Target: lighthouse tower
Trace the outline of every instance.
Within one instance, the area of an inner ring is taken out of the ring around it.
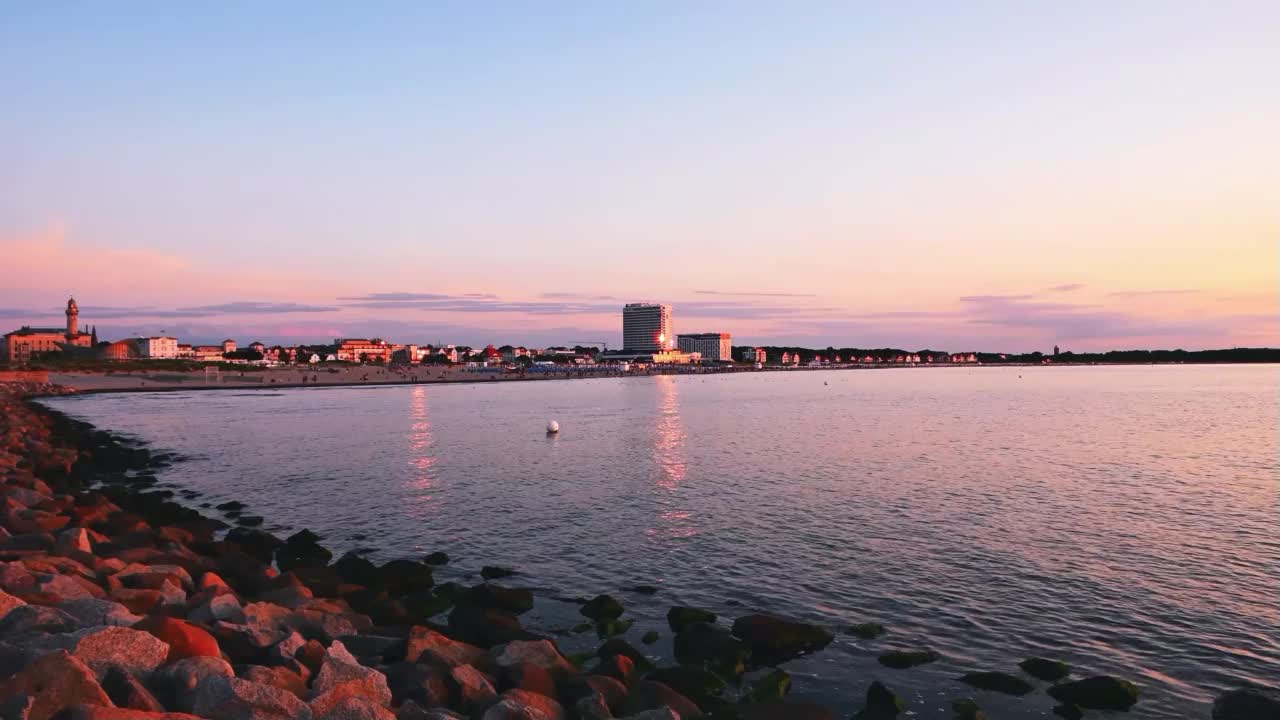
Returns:
[[[69,343],[74,342],[78,335],[78,305],[72,296],[68,302],[65,313],[67,318],[66,325],[66,336]]]

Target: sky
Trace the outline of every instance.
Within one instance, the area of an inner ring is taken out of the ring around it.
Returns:
[[[195,343],[230,337],[282,344],[380,335],[394,342],[539,345],[621,340],[621,304],[637,300],[670,303],[677,332],[732,332],[736,343],[1007,351],[1280,345],[1280,2],[743,2],[7,3],[0,6],[0,327],[59,324],[69,294],[104,339],[164,332]]]

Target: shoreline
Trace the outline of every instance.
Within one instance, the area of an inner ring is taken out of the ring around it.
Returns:
[[[6,495],[34,502],[6,517],[0,560],[57,569],[57,577],[93,583],[119,619],[122,612],[162,626],[160,640],[172,618],[184,625],[181,635],[205,633],[228,666],[201,659],[217,671],[183,692],[171,679],[186,660],[169,660],[135,676],[165,710],[197,709],[202,693],[268,694],[293,709],[282,717],[329,717],[338,703],[361,708],[369,718],[480,718],[484,720],[542,716],[511,714],[546,707],[546,717],[610,718],[674,709],[660,718],[705,716],[730,720],[835,718],[831,710],[816,704],[787,702],[786,660],[822,650],[840,630],[753,614],[737,618],[730,630],[712,612],[675,607],[667,614],[678,665],[655,668],[655,658],[625,641],[625,609],[610,595],[581,601],[582,633],[595,631],[603,644],[586,656],[563,656],[553,636],[522,627],[519,616],[533,607],[533,592],[501,583],[501,569],[486,567],[480,583],[469,587],[432,579],[443,554],[374,565],[353,552],[336,559],[305,529],[283,540],[256,529],[263,521],[236,507],[230,524],[190,508],[191,495],[155,487],[155,470],[181,461],[33,402],[40,395],[79,394],[55,386],[32,386],[0,394],[8,425],[0,434],[13,449],[16,429],[22,451],[8,466],[0,446],[0,464]],[[83,598],[49,597],[68,590],[65,580],[43,579],[37,591],[0,596],[58,609]],[[359,691],[323,686],[326,665],[362,678]],[[877,682],[866,690],[867,709],[887,709],[897,697]],[[37,645],[93,628],[63,623],[55,628],[41,627]],[[0,606],[0,642],[9,642],[11,607]],[[19,534],[11,519],[58,525]],[[747,667],[774,668],[766,675],[744,682]],[[918,654],[880,662],[930,662]],[[29,657],[26,668],[1,684],[1,690],[35,665]],[[126,716],[88,713],[88,717],[161,717],[134,713]],[[843,632],[876,634],[874,628],[856,626]],[[461,711],[462,715],[429,714],[428,709]],[[1110,677],[1111,688],[1125,690],[1124,681]],[[6,588],[9,570],[0,573],[0,588]]]
[[[98,394],[193,391],[261,390],[331,387],[370,387],[533,382],[643,377],[659,375],[730,375],[742,373],[895,370],[1013,368],[1147,367],[1157,365],[1201,366],[1225,365],[1266,365],[1271,363],[1095,363],[1083,364],[975,363],[974,364],[850,365],[834,367],[795,367],[767,366],[763,368],[738,367],[726,368],[702,367],[683,369],[679,366],[659,371],[634,372],[600,371],[541,373],[482,374],[457,368],[445,371],[446,375],[416,379],[399,377],[392,379],[356,379],[349,376],[372,371],[384,374],[391,370],[362,366],[348,367],[338,372],[343,378],[330,379],[315,371],[302,374],[322,377],[316,381],[297,381],[298,369],[273,369],[249,371],[216,384],[205,383],[202,374],[193,372],[184,376],[172,371],[133,371],[117,374],[96,371],[80,372],[47,371],[48,383],[74,389],[76,394]],[[291,376],[294,381],[277,381]],[[257,379],[240,381],[240,377]]]

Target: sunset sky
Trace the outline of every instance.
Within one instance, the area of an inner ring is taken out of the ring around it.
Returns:
[[[622,303],[654,300],[674,305],[677,332],[729,331],[739,344],[1024,350],[1280,345],[1280,2],[1077,2],[1073,3],[435,2],[376,3],[9,3],[0,9],[0,330],[59,323],[69,293],[105,339],[163,331],[197,343],[227,337],[283,343],[375,335],[401,342],[620,343]]]

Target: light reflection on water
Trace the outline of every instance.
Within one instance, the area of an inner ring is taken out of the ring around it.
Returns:
[[[1015,662],[1033,653],[1063,658],[1088,673],[1113,671],[1141,684],[1144,697],[1129,718],[1203,717],[1214,694],[1240,681],[1275,682],[1280,671],[1280,472],[1277,468],[1277,367],[1194,367],[963,369],[775,373],[697,378],[662,377],[539,383],[98,396],[48,401],[85,419],[192,456],[162,478],[201,491],[208,502],[240,499],[284,532],[309,526],[336,552],[371,544],[382,558],[440,549],[449,552],[461,572],[496,563],[518,566],[527,581],[569,595],[617,592],[637,619],[632,634],[664,628],[665,608],[678,603],[705,605],[729,618],[759,608],[837,626],[879,621],[891,630],[879,643],[840,636],[828,650],[789,664],[796,697],[821,699],[845,714],[858,708],[870,678],[882,679],[907,698],[918,718],[950,718],[949,699],[975,695],[993,717],[1047,716],[1051,704],[1042,692],[1015,701],[965,688],[954,677],[974,668],[1016,671]],[[881,648],[924,644],[941,652],[943,661],[908,672],[887,672],[873,660]],[[617,591],[638,581],[662,588],[652,599]],[[547,438],[546,418],[558,418],[562,432]]]

